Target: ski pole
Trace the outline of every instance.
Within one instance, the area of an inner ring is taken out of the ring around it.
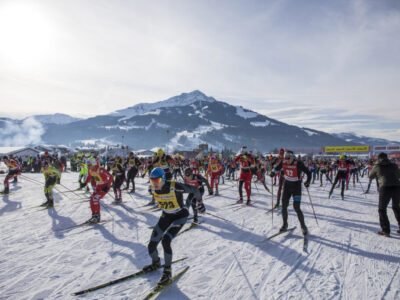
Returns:
[[[26,180],[39,185],[45,184],[44,183],[32,178],[30,178],[26,176],[21,174],[22,175],[18,175],[20,176]]]
[[[228,220],[217,215],[211,214],[213,213],[206,212],[204,213],[214,217],[225,221],[230,223],[234,223],[232,221]]]
[[[312,203],[311,197],[307,186],[306,188],[308,195],[309,199],[313,212],[318,228],[319,226],[316,215],[314,207]]]
[[[273,226],[273,222],[274,208],[274,200],[273,185],[274,187],[273,182],[273,177],[271,177],[271,201],[272,209],[271,207],[272,217],[272,224]]]
[[[360,181],[359,182],[359,183],[362,189],[364,196],[365,200],[366,198],[366,194]]]
[[[87,199],[85,197],[81,197],[83,196],[77,193],[73,190],[70,189],[64,185],[60,183],[60,186],[64,187],[67,191],[71,192],[76,196],[79,198],[83,199]]]

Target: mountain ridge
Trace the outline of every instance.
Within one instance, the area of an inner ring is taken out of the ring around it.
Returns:
[[[154,103],[142,103],[106,114],[83,119],[74,118],[63,114],[56,114],[58,121],[63,120],[67,122],[49,122],[51,115],[46,115],[45,121],[41,121],[44,131],[41,137],[43,142],[51,144],[65,144],[70,146],[81,145],[98,145],[125,144],[135,149],[152,148],[161,146],[171,150],[175,149],[188,150],[195,148],[201,143],[208,143],[211,147],[220,149],[227,148],[236,149],[245,144],[252,148],[262,151],[270,151],[277,147],[296,148],[312,148],[328,146],[362,145],[370,141],[386,143],[384,139],[375,139],[366,137],[357,140],[355,135],[350,138],[348,135],[330,134],[310,128],[304,128],[284,123],[240,106],[234,106],[206,95],[197,89],[189,93],[185,93]]]

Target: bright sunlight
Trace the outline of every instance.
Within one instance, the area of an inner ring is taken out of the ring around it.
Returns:
[[[10,1],[0,3],[0,61],[7,67],[11,69],[26,69],[35,68],[44,62],[50,53],[52,48],[53,29],[50,22],[43,10],[33,4],[20,4]]]

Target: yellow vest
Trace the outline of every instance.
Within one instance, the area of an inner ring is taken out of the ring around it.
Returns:
[[[154,197],[158,204],[158,207],[168,212],[173,212],[179,210],[180,208],[175,192],[175,181],[171,181],[170,186],[170,192],[167,194],[159,194],[155,192],[153,192]]]
[[[216,163],[212,163],[211,165],[211,169],[213,172],[217,172],[219,169],[218,168],[218,164]]]

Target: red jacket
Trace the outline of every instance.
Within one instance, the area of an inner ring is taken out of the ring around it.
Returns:
[[[91,183],[93,184],[91,185],[97,189],[95,190],[100,190],[106,186],[108,185],[109,189],[110,188],[113,181],[113,177],[104,167],[96,166],[92,169],[88,169],[88,176],[86,180],[86,184],[87,183],[92,179],[93,183],[94,180],[95,184]]]

